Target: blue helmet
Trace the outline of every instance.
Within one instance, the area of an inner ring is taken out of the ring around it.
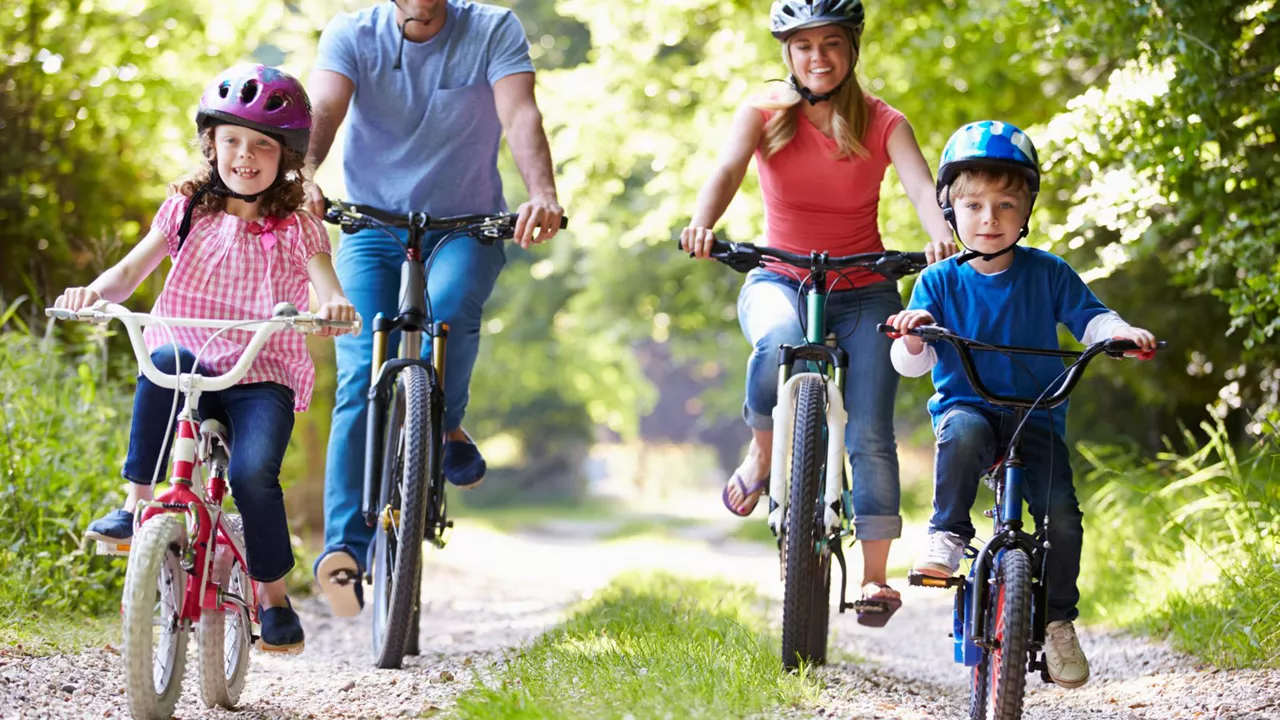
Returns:
[[[1030,138],[1019,127],[999,121],[986,120],[967,124],[953,134],[944,148],[938,170],[937,187],[939,191],[951,184],[962,170],[981,168],[1021,172],[1027,179],[1033,204],[1040,188],[1040,170],[1037,152]]]

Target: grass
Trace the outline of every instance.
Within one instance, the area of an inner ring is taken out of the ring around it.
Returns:
[[[795,676],[782,671],[778,639],[766,633],[762,600],[749,589],[719,581],[689,580],[661,574],[624,576],[581,605],[569,620],[508,660],[493,677],[483,678],[458,698],[456,712],[461,718],[715,718],[751,716],[781,706],[811,706],[818,698],[818,685],[805,671]]]
[[[6,614],[0,618],[0,646],[4,651],[37,656],[72,653],[89,648],[110,645],[118,648],[121,640],[121,628],[119,615],[106,615],[88,618],[76,617],[66,617],[36,612]]]

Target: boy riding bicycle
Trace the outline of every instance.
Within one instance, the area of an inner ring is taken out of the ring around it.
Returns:
[[[917,281],[907,310],[886,320],[899,334],[920,325],[941,324],[959,335],[994,344],[1058,349],[1057,326],[1060,322],[1085,344],[1108,338],[1133,340],[1147,358],[1157,342],[1151,332],[1130,326],[1100,302],[1064,260],[1046,252],[1017,244],[1028,233],[1028,220],[1041,183],[1038,159],[1033,143],[1020,129],[1006,123],[985,120],[964,126],[946,143],[938,173],[938,200],[945,216],[968,251],[927,268]],[[1015,430],[1013,413],[984,401],[970,386],[956,351],[947,345],[935,347],[912,335],[901,335],[890,350],[895,369],[912,378],[932,370],[936,393],[928,403],[936,434],[934,513],[930,519],[928,552],[913,567],[921,574],[944,578],[954,576],[975,530],[969,518],[983,471],[996,461]],[[1071,622],[1078,616],[1078,579],[1083,530],[1064,438],[1067,403],[1049,411],[1033,413],[1023,431],[1021,452],[1027,468],[1025,498],[1038,524],[1048,517],[1051,551],[1047,554],[1048,620],[1046,651],[1049,676],[1061,687],[1079,687],[1089,680],[1089,667]],[[988,388],[999,395],[1039,397],[1064,371],[1059,358],[984,352],[974,356],[979,374]]]

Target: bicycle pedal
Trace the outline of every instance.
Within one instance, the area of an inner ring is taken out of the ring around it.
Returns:
[[[108,542],[97,540],[95,542],[95,554],[109,556],[128,556],[131,546],[130,542]]]
[[[858,600],[853,602],[845,603],[845,609],[852,609],[856,612],[863,613],[886,613],[890,612],[890,607],[888,603],[883,601],[869,600]]]
[[[938,578],[913,571],[908,574],[908,584],[915,587],[929,587],[942,589],[946,589],[954,587],[963,587],[966,581],[963,576],[957,576],[946,578]]]

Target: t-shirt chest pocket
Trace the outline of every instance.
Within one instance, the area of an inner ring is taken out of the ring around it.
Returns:
[[[487,135],[489,125],[496,123],[496,104],[492,87],[484,79],[471,84],[447,89],[441,88],[432,92],[426,111],[426,117],[432,124],[433,130],[455,141],[471,135],[483,136]]]

